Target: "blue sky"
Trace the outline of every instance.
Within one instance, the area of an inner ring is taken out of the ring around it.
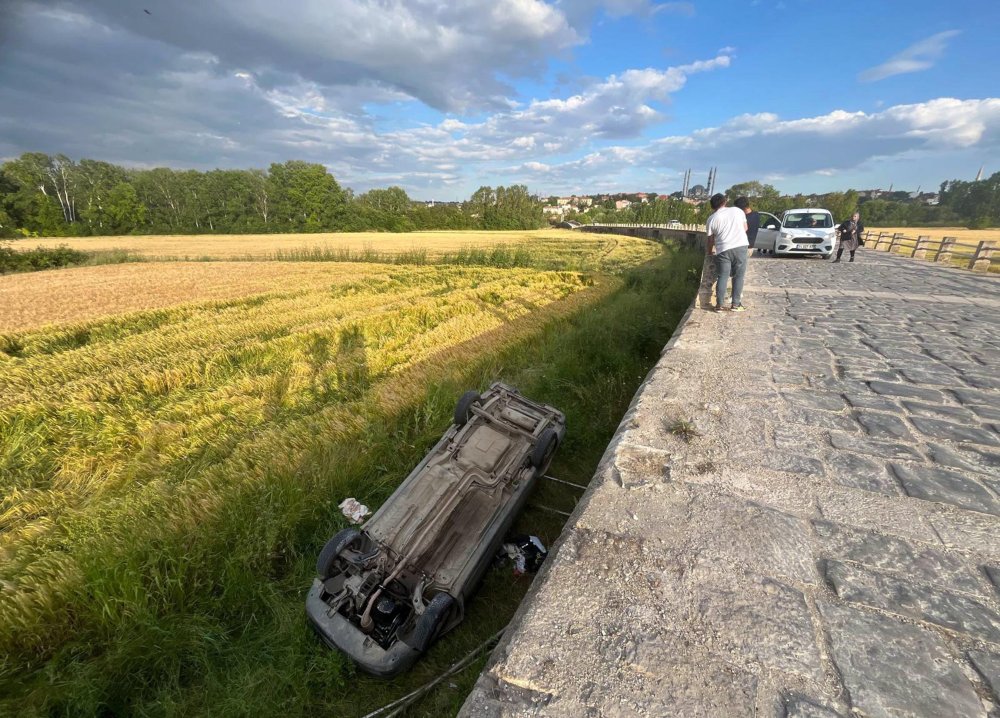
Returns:
[[[719,167],[717,187],[757,178],[788,192],[877,187],[934,189],[943,180],[1000,170],[1000,50],[1000,1],[733,0],[665,2],[640,0],[206,0],[194,4],[175,0],[12,0],[0,12],[0,158],[38,150],[133,165],[186,168],[259,167],[293,158],[321,162],[344,184],[360,192],[374,186],[401,185],[415,198],[461,199],[483,184],[525,183],[538,194],[678,190],[687,167],[701,183],[711,166]]]

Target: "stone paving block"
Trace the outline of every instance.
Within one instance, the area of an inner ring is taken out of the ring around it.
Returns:
[[[983,567],[984,571],[997,590],[1000,591],[1000,566],[994,566],[988,565]]]
[[[943,642],[933,633],[888,617],[869,613],[849,607],[823,602],[818,604],[830,637],[834,659],[853,703],[864,715],[873,718],[925,718],[941,716],[983,716],[984,710],[972,684],[962,671]]]
[[[952,388],[952,392],[964,406],[982,405],[989,406],[996,406],[998,392],[978,389]]]
[[[1000,378],[994,375],[984,374],[963,373],[962,378],[966,383],[975,388],[987,390],[996,390],[1000,389]]]
[[[916,401],[904,400],[902,403],[907,412],[914,415],[935,418],[941,418],[955,421],[972,422],[975,418],[973,412],[966,408],[941,404],[930,404]]]
[[[739,462],[746,463],[751,460],[755,466],[761,466],[778,471],[815,476],[822,476],[825,472],[822,460],[803,455],[809,449],[808,445],[799,447],[800,453],[794,453],[779,451],[774,451],[742,457]]]
[[[921,399],[927,401],[940,403],[944,401],[944,395],[939,391],[920,387],[909,384],[880,381],[869,381],[870,388],[878,394],[895,397]]]
[[[792,408],[782,412],[782,419],[790,423],[806,425],[814,427],[856,432],[859,428],[856,421],[850,416],[818,410],[812,410],[796,408]]]
[[[910,445],[873,440],[842,432],[831,431],[830,436],[831,443],[834,448],[846,451],[853,451],[888,459],[902,459],[919,460],[923,458],[919,451]]]
[[[939,539],[920,509],[926,506],[929,512],[934,505],[911,499],[904,499],[898,496],[891,497],[876,493],[836,488],[831,490],[818,493],[816,499],[822,518],[838,523],[869,530],[873,530],[928,543],[936,543]],[[920,505],[915,511],[914,503]]]
[[[976,511],[1000,516],[1000,501],[977,481],[952,471],[930,466],[911,467],[893,462],[890,467],[902,484],[905,492],[910,496],[924,500],[945,503]]]
[[[895,439],[912,440],[912,434],[904,421],[896,415],[870,411],[858,410],[857,417],[859,422],[864,428],[868,435],[880,439]]]
[[[844,379],[855,380],[859,382],[865,382],[875,380],[890,382],[898,381],[901,377],[899,372],[892,370],[869,370],[863,369],[843,368],[840,373]]]
[[[792,392],[783,392],[781,397],[793,406],[803,409],[819,410],[833,412],[839,412],[846,408],[846,402],[840,394],[833,393],[813,392],[806,393]]]
[[[924,447],[929,457],[937,463],[942,465],[969,471],[990,474],[1000,471],[1000,452],[985,451],[971,445],[947,446],[933,443],[929,443]]]
[[[968,442],[991,446],[1000,445],[1000,441],[995,433],[976,426],[965,425],[932,418],[913,416],[911,420],[918,430],[927,435],[934,438],[943,438],[958,442]]]
[[[817,685],[821,684],[824,676],[809,607],[802,592],[778,581],[757,575],[748,575],[743,577],[718,575],[711,565],[702,564],[686,574],[682,582],[665,581],[661,588],[668,626],[685,640],[704,647],[716,655],[742,656],[748,669],[757,666],[802,677]]]
[[[901,407],[893,400],[868,391],[862,392],[849,392],[844,394],[846,400],[853,408],[862,409],[871,409],[886,412],[903,413]]]
[[[958,383],[956,374],[951,371],[947,372],[933,371],[923,371],[903,366],[900,371],[903,377],[908,381],[916,384],[947,387],[956,385]]]
[[[948,591],[827,559],[824,570],[825,578],[834,588],[838,596],[848,602],[862,604],[937,625],[978,639],[1000,644],[1000,615],[980,600]]]
[[[987,405],[971,404],[967,407],[983,419],[991,420],[995,421],[1000,420],[1000,406],[996,405],[991,406]]]
[[[775,712],[775,718],[844,718],[845,714],[840,713],[833,709],[825,706],[821,703],[812,699],[796,695],[783,696]]]
[[[828,437],[824,431],[799,425],[779,423],[774,430],[775,445],[778,449],[790,452],[798,451],[806,447],[811,447],[818,443],[823,445],[828,444]]]
[[[897,573],[909,578],[944,586],[953,590],[988,596],[991,590],[985,585],[973,560],[965,555],[870,531],[864,531],[823,520],[815,520],[813,524],[820,539],[821,550],[824,557],[863,564],[870,568]]]
[[[847,487],[880,493],[889,496],[898,496],[900,492],[899,485],[895,478],[889,473],[884,462],[876,462],[857,454],[839,451],[834,453],[826,460],[828,473],[837,483]]]
[[[931,514],[928,519],[937,534],[946,546],[979,553],[986,556],[1000,558],[1000,518],[987,514],[970,511],[951,510]]]
[[[982,677],[996,699],[1000,702],[1000,653],[993,653],[980,650],[971,650],[968,655],[976,670]]]

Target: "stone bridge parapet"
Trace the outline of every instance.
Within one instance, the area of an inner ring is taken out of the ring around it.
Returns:
[[[861,249],[854,264],[805,259],[751,258],[743,315],[690,310],[634,399],[577,509],[462,709],[462,716],[765,716],[809,718],[860,716],[998,716],[1000,695],[1000,280]],[[676,231],[659,228],[615,228],[617,233]]]

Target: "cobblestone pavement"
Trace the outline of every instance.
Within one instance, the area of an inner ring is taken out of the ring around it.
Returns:
[[[808,718],[843,716],[1000,716],[1000,279],[863,250],[855,263],[754,257],[751,264],[743,315],[695,310],[638,393],[591,486],[462,711],[465,716],[766,716]]]

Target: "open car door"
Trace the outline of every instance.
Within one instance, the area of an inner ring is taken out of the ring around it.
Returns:
[[[773,252],[776,246],[776,241],[780,231],[781,223],[779,219],[773,215],[765,212],[759,212],[760,218],[760,223],[755,245],[755,249],[759,251],[764,251]]]

